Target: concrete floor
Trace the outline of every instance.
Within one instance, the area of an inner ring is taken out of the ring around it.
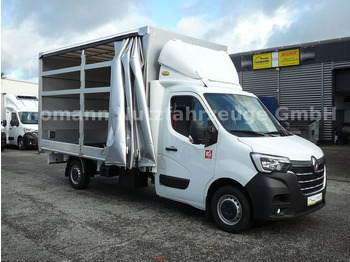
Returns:
[[[326,162],[328,174],[329,178],[340,181],[345,181],[350,182],[350,145],[331,145],[327,146],[320,146],[323,151],[325,155]]]
[[[218,229],[214,223],[206,220],[204,212],[183,204],[160,198],[155,193],[153,186],[136,190],[122,188],[116,184],[116,178],[106,178],[98,176],[92,178],[88,189],[80,191],[71,188],[68,180],[64,175],[65,165],[46,165],[46,154],[37,155],[36,151],[19,151],[15,149],[7,149],[2,153],[1,194],[1,237],[1,261],[184,261],[350,261],[350,214],[349,147],[327,146],[322,148],[325,153],[328,169],[327,205],[319,211],[303,217],[284,222],[256,223],[251,229],[239,234],[231,234]]]

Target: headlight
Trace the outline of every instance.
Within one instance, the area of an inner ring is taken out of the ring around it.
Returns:
[[[254,164],[258,171],[266,173],[270,173],[275,171],[282,172],[287,172],[291,166],[291,163],[289,159],[285,157],[275,156],[256,153],[251,153],[251,157]]]
[[[29,129],[31,128],[27,129],[29,128],[24,128],[24,133],[28,133],[35,132],[35,129]]]

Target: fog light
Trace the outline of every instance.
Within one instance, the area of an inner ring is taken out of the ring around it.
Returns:
[[[278,209],[277,211],[277,215],[281,213],[279,212],[282,210]]]

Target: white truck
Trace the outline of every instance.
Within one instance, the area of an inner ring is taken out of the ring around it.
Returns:
[[[15,145],[21,150],[29,148],[37,148],[38,144],[38,98],[35,96],[22,95],[18,95],[2,93],[1,96],[2,112],[2,116],[1,123],[4,128],[4,131],[6,135],[6,144]]]
[[[208,212],[222,229],[232,232],[238,232],[247,228],[253,219],[272,220],[288,219],[321,209],[325,204],[326,182],[326,169],[324,155],[320,148],[308,141],[286,131],[267,110],[255,95],[242,91],[236,70],[226,51],[226,47],[186,36],[150,27],[144,27],[129,32],[39,54],[39,89],[40,95],[39,150],[49,151],[48,163],[66,163],[66,175],[74,189],[87,188],[91,177],[97,174],[108,177],[119,176],[119,183],[137,188],[147,186],[149,180],[154,183],[157,195],[187,204]]]

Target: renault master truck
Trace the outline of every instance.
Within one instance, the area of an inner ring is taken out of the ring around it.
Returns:
[[[2,119],[1,123],[4,128],[4,131],[6,135],[6,144],[19,146],[17,147],[21,150],[29,148],[35,149],[38,145],[38,100],[36,96],[19,95],[2,93]]]
[[[157,195],[187,204],[207,212],[222,229],[231,232],[239,232],[247,228],[254,219],[269,220],[284,220],[311,213],[324,207],[326,190],[326,168],[324,154],[316,145],[285,130],[254,94],[242,91],[237,72],[224,46],[182,35],[150,27],[144,27],[132,31],[39,54],[40,115],[39,122],[39,150],[48,152],[48,163],[66,163],[65,175],[74,189],[83,189],[87,187],[91,178],[98,174],[106,177],[119,176],[119,184],[136,188],[147,186],[152,181]]]

